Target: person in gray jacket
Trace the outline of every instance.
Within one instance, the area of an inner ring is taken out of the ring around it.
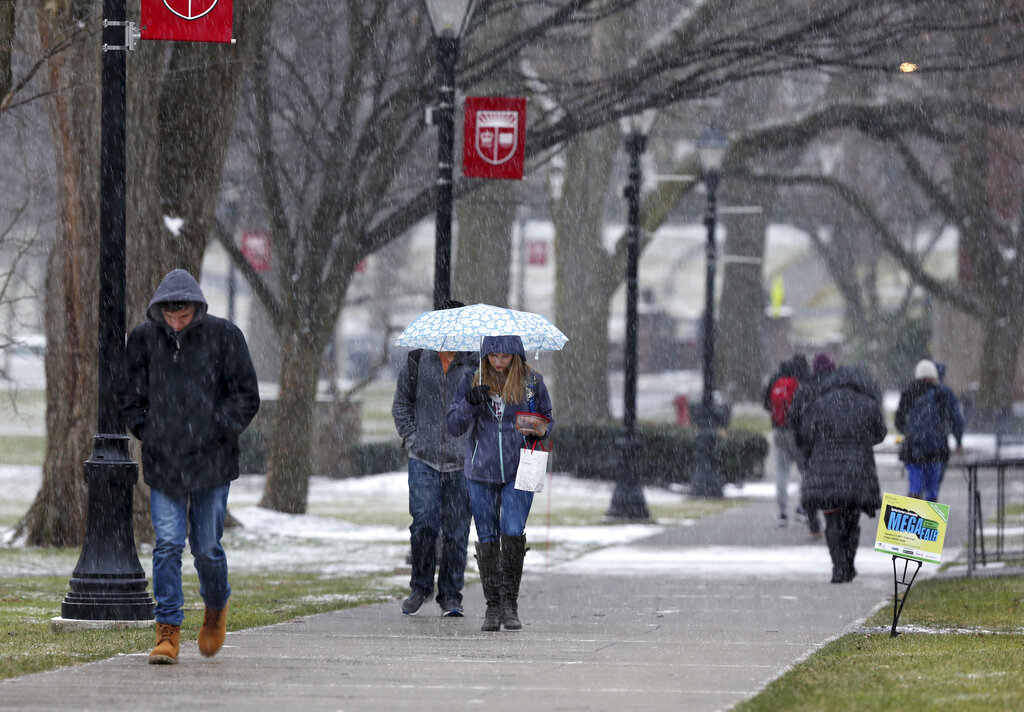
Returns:
[[[410,352],[398,377],[392,408],[396,429],[409,453],[408,473],[411,551],[410,595],[403,601],[401,609],[404,615],[415,615],[434,590],[434,571],[438,567],[436,600],[445,616],[459,617],[463,616],[462,598],[471,515],[469,496],[463,470],[466,437],[449,435],[446,426],[446,414],[456,389],[465,374],[476,370],[477,354],[469,352],[441,352],[418,349]],[[443,308],[456,308],[465,305],[451,299]],[[439,568],[436,542],[441,537]]]

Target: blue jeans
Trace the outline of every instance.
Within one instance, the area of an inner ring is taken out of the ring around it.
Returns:
[[[206,606],[217,610],[226,606],[231,593],[228,578],[227,562],[221,542],[230,484],[184,495],[170,495],[151,489],[151,516],[155,534],[155,547],[153,551],[153,587],[155,602],[155,621],[180,626],[184,618],[181,570],[181,558],[187,536],[200,583],[200,594]]]
[[[943,469],[943,463],[939,462],[916,464],[906,463],[909,487],[909,497],[922,498],[929,501],[937,502],[939,485]]]
[[[534,493],[515,489],[514,480],[506,483],[487,483],[468,480],[469,494],[478,541],[482,543],[499,541],[501,534],[518,537],[524,535],[526,522],[532,505]]]
[[[462,470],[447,473],[436,470],[420,460],[411,458],[408,465],[409,511],[413,519],[410,526],[412,569],[410,584],[411,590],[426,597],[434,591],[434,570],[437,563],[436,542],[440,534],[442,538],[441,559],[438,572],[436,601],[444,607],[461,604],[471,516],[466,481]]]

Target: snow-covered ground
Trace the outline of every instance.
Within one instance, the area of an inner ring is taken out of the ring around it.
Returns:
[[[645,488],[645,499],[651,509],[672,514],[650,524],[598,523],[611,502],[613,483],[577,479],[556,472],[543,492],[536,496],[526,532],[534,553],[527,557],[526,569],[596,574],[612,570],[662,575],[743,575],[784,576],[802,572],[813,574],[828,569],[828,550],[823,546],[732,547],[710,546],[655,549],[635,543],[670,526],[689,526],[695,522],[687,519],[687,495],[660,488]],[[227,531],[225,544],[233,571],[313,571],[333,575],[392,572],[405,579],[405,557],[408,550],[407,478],[405,472],[395,472],[343,480],[315,477],[311,479],[307,514],[289,515],[257,507],[265,483],[262,475],[243,475],[232,487],[229,502],[230,513],[244,526]],[[38,466],[0,466],[0,576],[66,574],[75,566],[74,554],[40,556],[12,541],[12,524],[28,509],[40,486],[41,470]],[[752,500],[774,500],[774,483],[766,480],[725,487],[725,497]],[[888,556],[858,556],[858,569],[863,573],[884,573],[892,568]],[[891,435],[876,449],[876,458],[882,467],[898,464],[896,439]],[[968,435],[963,443],[969,452],[982,453],[992,448],[992,436]],[[145,547],[140,558],[149,573],[150,555]],[[797,496],[795,482],[791,483],[791,497]],[[468,566],[476,567],[471,555]]]
[[[233,486],[229,500],[230,513],[244,525],[227,533],[225,542],[232,570],[310,570],[332,575],[396,571],[403,567],[408,548],[407,479],[403,471],[343,480],[314,477],[310,484],[308,514],[292,515],[275,512],[256,506],[263,489],[264,477],[255,475],[242,476]],[[537,494],[526,532],[535,553],[528,558],[527,567],[545,569],[584,559],[591,553],[611,547],[622,547],[661,530],[666,524],[687,525],[693,522],[678,519],[648,524],[614,523],[575,526],[551,524],[552,519],[565,522],[575,512],[603,513],[611,502],[612,483],[580,480],[554,473],[545,492]],[[9,523],[27,510],[39,487],[41,474],[38,467],[0,465],[0,491],[4,491],[0,514]],[[35,557],[11,539],[12,528],[0,528],[0,576],[69,573],[68,560]],[[686,495],[649,487],[644,494],[649,507],[671,508],[684,502]],[[751,483],[741,487],[726,487],[726,497],[774,498],[774,486],[767,483]],[[636,566],[640,559],[627,549],[622,549],[622,566]],[[147,549],[140,558],[148,573],[151,567]],[[665,570],[665,561],[654,568]]]

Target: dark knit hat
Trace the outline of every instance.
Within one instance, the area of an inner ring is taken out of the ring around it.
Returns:
[[[836,369],[836,362],[826,353],[818,353],[813,360],[813,374],[826,374],[834,372]]]

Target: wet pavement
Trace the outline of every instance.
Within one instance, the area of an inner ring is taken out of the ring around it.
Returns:
[[[142,653],[0,682],[0,710],[97,710],[190,709],[360,712],[458,710],[516,711],[529,710],[724,710],[749,697],[833,638],[859,628],[867,616],[886,603],[893,590],[892,558],[872,551],[877,521],[863,516],[857,578],[849,584],[832,585],[826,546],[795,523],[780,529],[773,500],[756,500],[688,526],[670,527],[611,556],[601,550],[552,569],[527,569],[519,607],[525,626],[520,632],[480,633],[483,604],[479,584],[466,588],[465,619],[444,618],[432,603],[410,618],[400,614],[398,601],[314,616],[266,628],[230,633],[223,650],[211,660],[200,657],[194,641],[184,644],[177,666],[150,666]],[[966,484],[952,470],[943,486],[941,500],[952,505],[944,559],[952,558],[966,538]],[[905,483],[896,464],[881,467],[883,490],[904,494]],[[920,576],[933,575],[937,567],[925,564]]]

